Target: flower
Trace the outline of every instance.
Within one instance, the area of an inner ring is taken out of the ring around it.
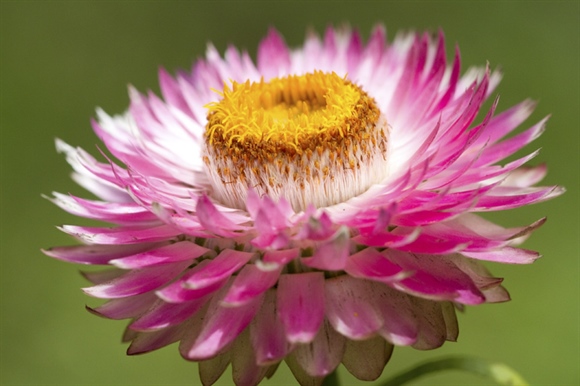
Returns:
[[[455,308],[510,300],[500,278],[493,277],[479,261],[524,264],[533,262],[540,254],[515,247],[546,220],[509,230],[482,218],[474,213],[511,209],[546,200],[564,192],[560,187],[533,187],[546,174],[546,166],[524,167],[537,152],[500,165],[501,161],[537,138],[544,129],[545,119],[518,134],[508,137],[531,113],[535,104],[528,100],[496,115],[497,98],[481,122],[473,124],[482,106],[500,80],[500,74],[487,68],[471,69],[461,77],[459,50],[448,66],[443,35],[403,33],[387,44],[385,29],[379,25],[364,45],[357,31],[328,28],[323,39],[309,33],[302,48],[291,51],[273,28],[259,46],[256,65],[247,54],[229,46],[223,58],[211,44],[204,59],[197,60],[191,74],[180,72],[175,78],[160,70],[162,98],[130,89],[131,104],[127,114],[111,117],[99,109],[92,127],[115,159],[100,162],[81,149],[57,140],[57,149],[65,154],[74,171],[73,179],[100,199],[87,199],[56,193],[50,200],[72,214],[114,224],[112,228],[62,225],[61,230],[79,239],[84,244],[46,249],[46,255],[74,263],[113,266],[110,270],[84,274],[94,285],[84,289],[86,294],[109,301],[88,311],[112,319],[131,319],[123,340],[130,343],[128,355],[148,352],[178,341],[181,355],[198,363],[203,384],[214,383],[231,362],[236,385],[256,384],[273,374],[284,359],[301,385],[318,384],[341,363],[358,379],[373,380],[380,376],[395,345],[410,345],[418,349],[431,349],[458,338]]]

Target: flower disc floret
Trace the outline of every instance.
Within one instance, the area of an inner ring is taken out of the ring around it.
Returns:
[[[275,198],[285,197],[295,210],[304,210],[308,204],[323,207],[342,202],[363,192],[372,184],[380,181],[386,176],[387,126],[374,100],[358,86],[334,73],[315,72],[302,75],[295,75],[258,82],[233,83],[231,88],[226,84],[218,102],[209,103],[205,136],[205,150],[204,161],[213,186],[215,197],[226,205],[243,209],[245,205],[247,188],[252,187],[262,194],[267,194]]]

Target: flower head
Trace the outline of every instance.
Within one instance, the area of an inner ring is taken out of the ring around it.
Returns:
[[[195,62],[192,73],[180,73],[174,78],[161,69],[160,80],[163,98],[130,90],[131,104],[127,114],[112,117],[99,110],[92,127],[116,160],[98,161],[84,151],[57,140],[57,149],[66,154],[77,182],[99,198],[95,200],[55,193],[52,201],[74,215],[113,223],[113,227],[62,226],[61,230],[80,239],[82,245],[53,248],[44,252],[58,259],[82,264],[107,265],[113,269],[85,274],[94,285],[83,290],[89,295],[109,300],[90,312],[112,319],[131,319],[123,339],[131,343],[128,354],[144,353],[178,341],[182,357],[199,362],[202,383],[213,384],[231,362],[236,385],[256,384],[272,374],[284,359],[301,384],[317,384],[341,363],[360,380],[377,379],[388,361],[394,345],[410,345],[419,349],[432,349],[458,337],[455,307],[510,300],[500,278],[493,277],[479,261],[526,264],[539,257],[538,253],[515,247],[545,220],[509,230],[484,219],[474,213],[510,209],[550,199],[564,191],[558,187],[534,187],[546,173],[545,166],[524,167],[537,152],[501,165],[501,161],[540,136],[546,119],[517,135],[507,136],[531,114],[534,104],[528,100],[496,115],[497,98],[481,122],[474,123],[482,105],[499,81],[499,73],[474,68],[461,77],[458,50],[451,64],[447,64],[443,35],[402,34],[387,44],[384,27],[376,27],[365,45],[356,30],[328,28],[323,39],[310,33],[301,49],[289,50],[280,35],[272,29],[258,48],[257,65],[246,53],[229,46],[223,57],[210,45],[206,57]]]

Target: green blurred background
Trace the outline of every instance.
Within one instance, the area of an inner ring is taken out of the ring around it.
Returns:
[[[391,40],[398,29],[445,30],[450,55],[456,42],[462,51],[463,69],[489,61],[492,67],[502,66],[505,77],[497,92],[501,95],[500,111],[528,97],[541,102],[527,126],[552,113],[546,133],[526,150],[543,149],[533,164],[546,162],[551,170],[544,183],[565,185],[569,192],[553,201],[489,217],[507,226],[524,225],[548,214],[549,222],[526,242],[525,247],[538,250],[545,256],[531,266],[489,265],[495,274],[505,277],[513,302],[470,308],[460,316],[460,340],[428,353],[399,347],[383,374],[385,378],[413,364],[435,356],[460,353],[502,360],[520,371],[532,384],[579,384],[579,129],[580,10],[578,1],[524,2],[483,1],[329,2],[170,2],[2,1],[1,6],[1,338],[1,384],[6,385],[178,385],[199,385],[196,365],[182,360],[174,346],[143,356],[127,357],[119,339],[126,322],[109,321],[90,315],[83,306],[98,304],[78,289],[88,284],[78,275],[78,267],[53,260],[39,253],[40,248],[73,242],[55,229],[54,225],[80,223],[40,197],[53,191],[85,194],[69,178],[70,168],[54,149],[55,136],[97,154],[97,140],[88,123],[98,105],[110,113],[121,113],[129,103],[125,87],[130,83],[142,91],[157,90],[157,70],[160,65],[171,71],[186,67],[205,52],[205,44],[211,40],[221,52],[230,43],[255,53],[258,42],[271,25],[279,29],[293,47],[301,44],[307,26],[322,32],[329,23],[349,22],[367,36],[374,23],[385,23]],[[416,384],[484,384],[489,382],[474,376],[450,372],[423,379]],[[294,384],[285,366],[267,383],[271,385]],[[341,369],[343,385],[355,384],[355,379]],[[218,384],[231,384],[229,369]]]

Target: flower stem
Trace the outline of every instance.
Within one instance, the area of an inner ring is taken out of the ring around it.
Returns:
[[[334,371],[324,378],[323,382],[321,386],[340,386],[340,383],[338,375],[338,369],[335,369]]]
[[[452,357],[448,358],[438,359],[423,363],[406,371],[383,383],[379,386],[398,386],[424,375],[434,372],[453,369],[466,371],[474,374],[478,374],[490,378],[500,385],[527,386],[529,385],[517,372],[502,363],[471,357]]]

